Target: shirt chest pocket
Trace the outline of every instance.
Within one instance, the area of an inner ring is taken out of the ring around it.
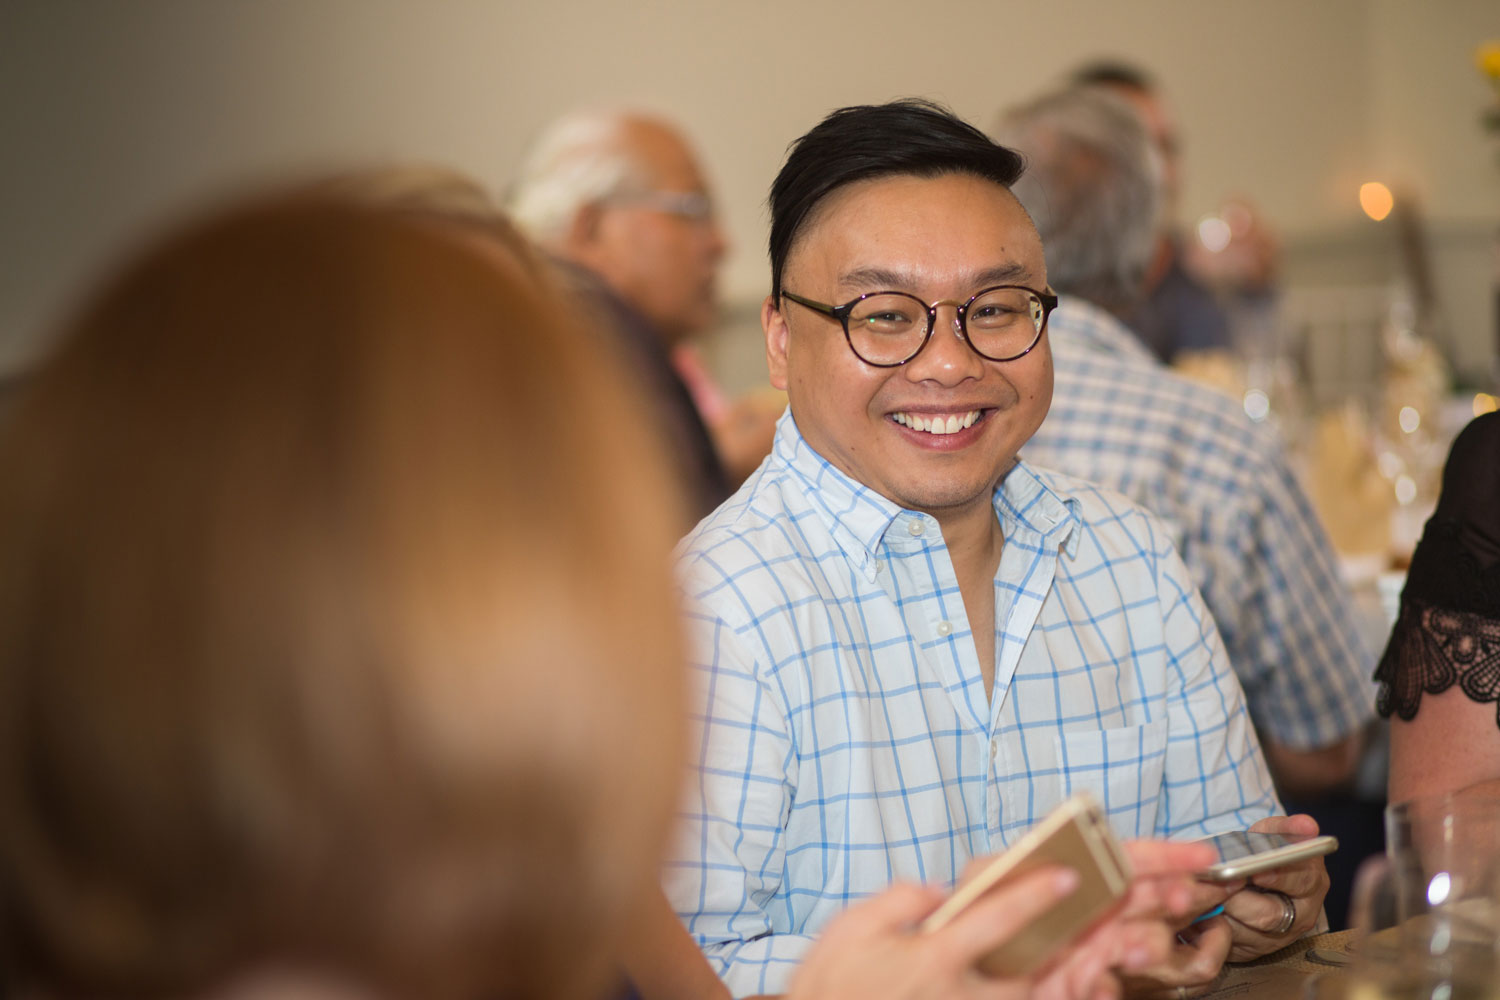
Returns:
[[[1167,723],[1163,720],[1142,725],[1113,728],[1064,731],[1053,736],[1061,798],[1084,790],[1091,793],[1103,806],[1113,828],[1122,836],[1145,836],[1153,834],[1158,828],[1158,815],[1163,803],[1163,778],[1166,755]]]

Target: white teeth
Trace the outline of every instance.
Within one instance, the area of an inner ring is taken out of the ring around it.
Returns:
[[[926,418],[902,412],[893,413],[893,419],[898,423],[913,429],[937,435],[952,434],[971,426],[980,418],[981,411],[968,411],[962,416],[950,415],[945,418],[941,416]]]

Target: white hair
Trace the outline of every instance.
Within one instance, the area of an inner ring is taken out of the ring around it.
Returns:
[[[624,139],[628,125],[638,117],[622,111],[577,111],[556,120],[543,131],[526,156],[506,198],[506,209],[517,226],[538,243],[549,246],[562,238],[584,206],[605,200],[644,182],[640,168]]]
[[[1026,171],[1011,189],[1031,217],[1042,239],[1050,281],[1057,290],[1075,294],[1112,310],[1128,306],[1143,294],[1145,278],[1160,230],[1163,201],[1161,159],[1138,116],[1124,100],[1097,87],[1078,87],[1052,93],[1005,114],[997,130],[996,140],[1020,151],[1027,159]]]

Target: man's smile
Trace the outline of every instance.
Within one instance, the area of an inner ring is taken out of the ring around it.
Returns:
[[[979,409],[965,411],[920,413],[908,411],[898,411],[890,415],[891,420],[909,429],[935,435],[950,435],[972,426],[988,411]]]

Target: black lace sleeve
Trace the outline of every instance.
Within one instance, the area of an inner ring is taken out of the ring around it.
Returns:
[[[1477,703],[1497,702],[1497,727],[1500,723],[1500,413],[1474,420],[1456,440],[1444,471],[1443,494],[1416,550],[1402,597],[1400,615],[1374,676],[1380,683],[1376,707],[1383,718],[1395,713],[1409,722],[1417,714],[1423,692],[1438,694],[1457,684],[1466,696]]]
[[[1456,611],[1404,600],[1401,615],[1374,677],[1380,682],[1376,710],[1387,719],[1394,713],[1409,722],[1416,716],[1423,693],[1439,694],[1457,683],[1466,696],[1477,703],[1497,702],[1497,727],[1500,727],[1500,621],[1472,613]]]

